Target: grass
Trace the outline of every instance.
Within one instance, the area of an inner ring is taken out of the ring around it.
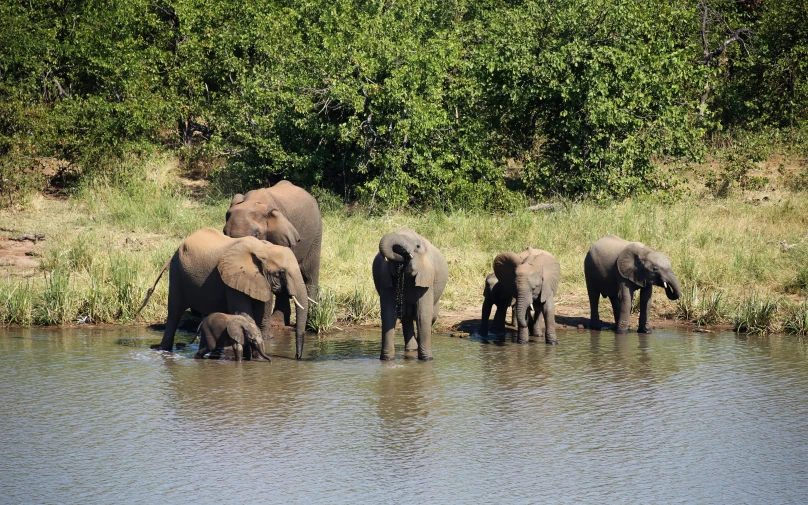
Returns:
[[[733,319],[733,327],[736,332],[741,333],[746,333],[758,335],[764,335],[776,332],[778,327],[778,322],[776,318],[779,307],[779,302],[757,294],[751,296],[742,300],[739,304]]]
[[[370,272],[380,236],[405,225],[428,238],[448,259],[450,279],[441,301],[442,311],[479,311],[484,281],[495,255],[506,250],[519,251],[529,245],[551,251],[562,264],[562,277],[557,299],[557,313],[564,316],[589,317],[582,262],[591,243],[608,233],[643,242],[667,254],[686,291],[680,302],[669,302],[658,289],[652,305],[655,317],[673,315],[700,325],[728,322],[751,331],[786,328],[787,306],[800,306],[808,292],[808,200],[800,193],[782,192],[767,201],[745,198],[717,199],[688,196],[674,204],[651,199],[636,199],[613,203],[567,202],[550,211],[490,215],[462,212],[447,214],[440,212],[370,214],[360,209],[343,209],[330,203],[323,216],[323,243],[321,271],[321,305],[312,308],[311,330],[323,332],[341,320],[352,324],[378,321],[378,300]],[[157,156],[148,159],[126,161],[117,180],[100,180],[86,185],[67,201],[36,197],[23,212],[0,211],[0,227],[16,230],[8,235],[37,232],[46,234],[46,240],[35,247],[40,268],[29,272],[0,267],[0,322],[8,324],[65,324],[81,319],[91,322],[128,322],[162,266],[186,236],[205,225],[221,228],[230,199],[200,200],[190,197],[178,182],[175,163],[169,158]],[[139,320],[143,322],[164,322],[168,282],[163,278]],[[603,315],[612,314],[607,299],[600,302]],[[758,292],[758,298],[743,298],[749,292]],[[763,300],[783,300],[773,306]]]

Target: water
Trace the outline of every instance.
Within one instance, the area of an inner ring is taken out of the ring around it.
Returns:
[[[808,379],[806,344],[792,337],[740,338],[733,334],[695,334],[664,330],[647,337],[559,330],[560,345],[495,343],[436,335],[433,340],[435,361],[427,363],[409,359],[379,362],[379,333],[340,333],[321,339],[308,335],[305,362],[276,357],[272,363],[194,360],[195,345],[170,357],[148,349],[161,335],[144,329],[84,330],[0,330],[0,398],[3,432],[0,441],[0,499],[1,503],[76,504],[138,503],[215,504],[224,502],[273,503],[666,503],[755,504],[804,503],[808,494]],[[267,347],[275,356],[293,356],[292,338],[280,336]]]

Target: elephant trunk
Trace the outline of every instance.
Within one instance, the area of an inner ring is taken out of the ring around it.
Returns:
[[[265,359],[270,362],[271,362],[271,360],[270,356],[265,353],[263,341],[262,339],[259,343],[253,345],[253,346],[257,353],[261,358]]]
[[[528,341],[528,335],[529,333],[527,317],[527,312],[531,299],[531,294],[529,286],[517,287],[517,293],[515,307],[518,331],[517,340],[520,343],[524,343]]]
[[[675,274],[671,273],[665,280],[663,284],[667,298],[671,300],[676,300],[680,298],[681,294],[681,286],[678,279]]]
[[[409,240],[397,233],[393,232],[382,237],[379,244],[379,252],[389,261],[404,262],[411,258],[411,253],[412,247]]]

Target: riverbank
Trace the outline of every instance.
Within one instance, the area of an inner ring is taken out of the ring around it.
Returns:
[[[368,323],[378,318],[377,300],[369,269],[381,235],[407,225],[431,240],[443,253],[450,266],[450,282],[443,297],[439,325],[455,329],[471,328],[478,322],[484,279],[496,254],[505,250],[519,251],[528,245],[549,250],[561,261],[562,277],[556,301],[558,323],[574,327],[588,324],[589,309],[581,262],[593,241],[608,233],[643,242],[667,254],[684,287],[684,297],[673,303],[658,292],[653,301],[652,325],[686,324],[692,326],[731,325],[759,333],[786,331],[803,335],[808,328],[808,201],[803,194],[774,189],[767,192],[748,193],[720,199],[693,194],[673,203],[652,199],[637,199],[614,203],[561,203],[542,210],[502,215],[428,212],[372,215],[357,207],[324,211],[321,283],[324,300],[315,325],[326,331],[329,326]],[[143,296],[160,269],[186,235],[203,226],[222,227],[229,199],[197,197],[177,175],[176,162],[160,157],[141,173],[131,167],[131,182],[88,185],[69,198],[36,196],[24,207],[0,212],[0,322],[18,325],[96,323],[152,324],[164,321],[168,279],[162,279],[152,299],[137,321],[132,320]],[[603,299],[601,309],[605,320],[611,320],[611,309]]]

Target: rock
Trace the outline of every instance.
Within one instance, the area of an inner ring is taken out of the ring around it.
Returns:
[[[578,330],[584,330],[585,328],[586,327],[582,324],[578,324],[577,327]]]

